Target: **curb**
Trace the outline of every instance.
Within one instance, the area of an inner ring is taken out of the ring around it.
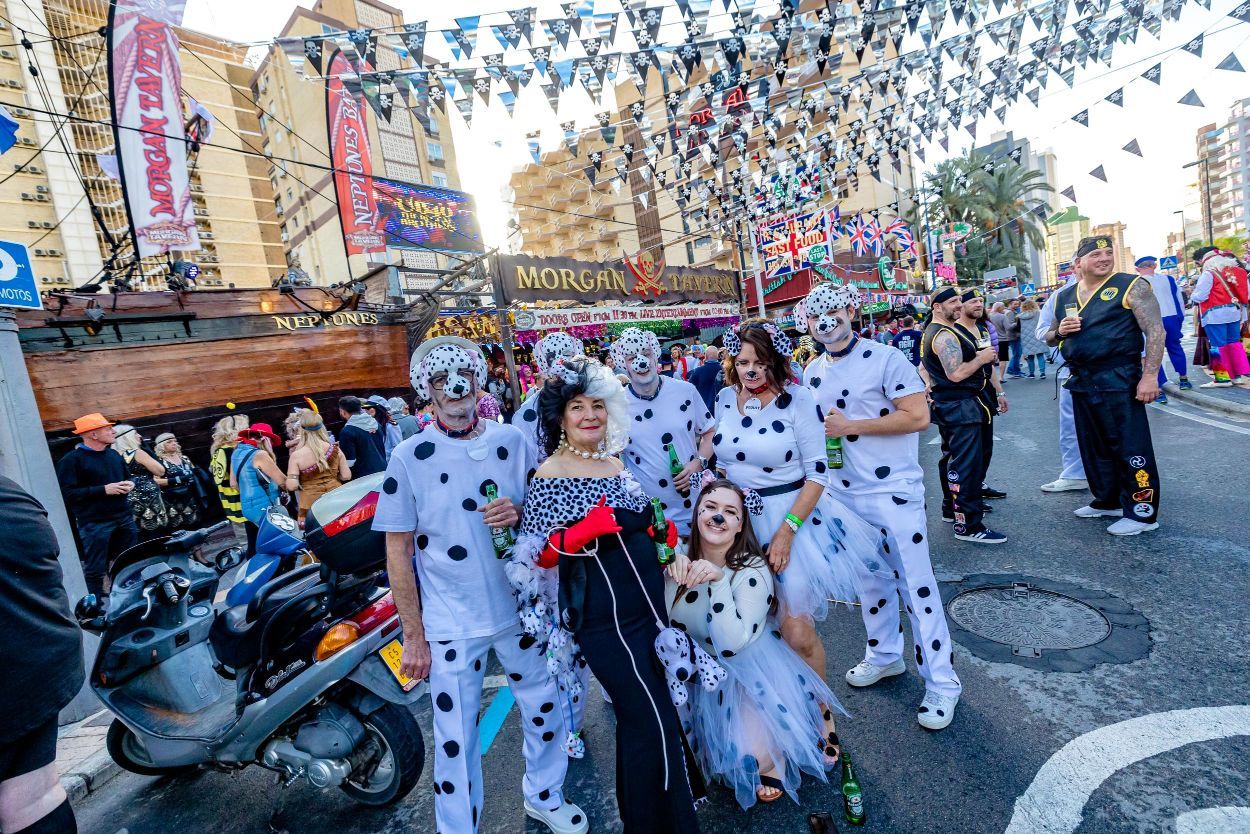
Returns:
[[[1195,390],[1180,390],[1176,383],[1168,382],[1163,387],[1169,398],[1174,398],[1183,402],[1236,416],[1250,417],[1250,403],[1245,404],[1203,394]]]
[[[104,749],[91,756],[80,765],[61,775],[61,782],[71,803],[80,801],[106,784],[121,773],[121,769]]]

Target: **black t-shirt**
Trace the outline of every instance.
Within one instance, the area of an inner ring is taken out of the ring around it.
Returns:
[[[59,482],[62,492],[77,521],[103,521],[119,519],[130,516],[131,512],[125,495],[108,495],[104,488],[106,484],[130,479],[126,464],[121,455],[110,447],[98,452],[79,444],[59,461],[56,468]]]
[[[379,472],[385,471],[387,465],[382,443],[381,428],[374,432],[369,432],[362,428],[350,424],[344,426],[338,435],[340,447],[346,459],[353,462],[350,467],[353,479],[358,479]]]
[[[903,352],[914,366],[920,366],[920,344],[922,337],[922,333],[914,329],[906,329],[898,332],[891,341],[892,345]]]
[[[59,546],[43,506],[11,479],[0,476],[0,567],[0,666],[4,675],[4,685],[0,687],[0,744],[9,744],[55,716],[79,692],[85,676],[80,631],[71,613],[58,558]]]

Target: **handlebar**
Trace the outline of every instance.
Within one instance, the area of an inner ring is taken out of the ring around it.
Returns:
[[[187,531],[176,533],[166,541],[165,548],[167,552],[182,552],[196,549],[215,534],[224,530],[231,524],[227,520],[195,531]]]
[[[179,599],[179,595],[172,580],[167,579],[161,583],[161,590],[164,595],[166,602],[171,605],[176,604]]]

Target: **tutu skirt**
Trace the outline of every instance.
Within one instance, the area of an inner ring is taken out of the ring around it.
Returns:
[[[770,775],[782,782],[785,792],[797,802],[796,792],[804,772],[827,782],[822,743],[825,734],[822,708],[847,714],[823,680],[787,645],[771,622],[769,630],[734,656],[718,658],[729,674],[716,691],[710,693],[692,686],[688,718],[693,749],[707,777],[721,781],[734,790],[737,801],[745,809],[756,803],[760,771],[773,763]]]
[[[856,601],[867,577],[871,575],[892,579],[892,575],[880,553],[885,541],[879,530],[866,523],[827,491],[792,540],[790,560],[785,570],[775,575],[779,617],[804,617],[822,620],[826,617],[830,599],[848,602]],[[760,544],[765,546],[780,526],[793,505],[797,492],[762,497],[763,514],[751,519]]]

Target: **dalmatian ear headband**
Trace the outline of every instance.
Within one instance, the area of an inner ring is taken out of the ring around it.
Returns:
[[[567,385],[577,384],[586,359],[583,355],[578,357],[557,357],[552,365],[544,372],[558,376]]]
[[[425,400],[431,399],[430,379],[435,375],[444,372],[448,374],[447,386],[454,388],[458,379],[467,381],[459,371],[467,369],[476,382],[479,389],[485,386],[487,372],[486,361],[478,349],[470,350],[460,345],[459,340],[451,341],[431,340],[438,343],[418,358],[414,355],[414,361],[410,368],[410,382],[420,397]]]
[[[746,328],[761,328],[768,333],[775,351],[784,356],[789,356],[792,351],[792,341],[771,322],[752,322],[741,325],[737,328],[726,332],[723,337],[723,345],[731,356],[736,356],[741,352],[742,344],[740,333]]]
[[[648,354],[652,360],[657,359],[660,354],[660,345],[657,335],[653,332],[631,327],[624,330],[611,347],[611,355],[618,368],[625,368],[633,358],[641,354]]]
[[[561,358],[573,358],[583,353],[582,343],[567,333],[556,331],[545,336],[536,343],[533,350],[533,355],[540,374],[545,375],[554,371],[553,362]]]
[[[744,495],[744,506],[748,513],[754,516],[762,515],[764,510],[763,499],[755,490],[748,488],[742,488]],[[703,470],[690,474],[690,489],[692,494],[699,495],[705,486],[717,480],[716,474],[708,470]]]

